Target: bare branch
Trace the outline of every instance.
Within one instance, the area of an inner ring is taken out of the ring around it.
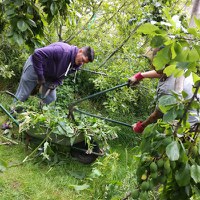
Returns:
[[[98,68],[102,67],[104,64],[105,66],[105,64],[115,53],[119,51],[130,38],[142,24],[141,22],[140,24],[139,24],[134,28],[126,39],[122,42],[120,46],[115,49],[105,60]]]
[[[63,41],[68,43],[72,40],[84,30],[85,30],[88,25],[92,20],[98,10],[101,5],[103,1],[102,0],[99,4],[97,10],[96,8],[97,11],[93,13],[89,20],[85,23],[81,29],[75,33],[74,33],[65,40],[66,41]]]
[[[200,82],[198,82],[198,85],[194,88],[196,88],[193,95],[184,111],[182,118],[180,120],[175,128],[174,133],[173,133],[175,137],[177,134],[177,130],[178,132],[179,127],[181,127],[181,122],[182,124],[183,119],[185,119],[189,109],[190,109],[191,105],[195,98],[197,98],[198,91],[200,87]]]

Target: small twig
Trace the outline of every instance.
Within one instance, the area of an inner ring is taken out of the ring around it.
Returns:
[[[135,35],[136,30],[143,24],[141,23],[139,23],[131,32],[127,38],[120,44],[121,45],[117,47],[105,60],[98,68],[98,69],[104,65],[105,65],[105,64],[115,53],[119,51],[130,38],[134,33]]]
[[[127,200],[131,195],[131,192],[128,192],[125,198],[121,199],[123,200]]]
[[[80,30],[75,33],[74,33],[67,38],[64,42],[68,43],[72,40],[84,30],[85,30],[87,25],[91,22],[96,13],[94,12],[90,18],[83,26]],[[95,12],[98,12],[99,8],[101,5],[103,1],[102,0],[99,4],[97,10],[96,8],[97,11]]]
[[[176,136],[177,134],[177,132],[179,128],[180,127],[183,120],[186,116],[189,109],[192,103],[197,96],[200,85],[200,81],[198,84],[199,85],[197,85],[194,93],[187,106],[184,111],[183,116],[178,123],[174,131],[173,135]]]
[[[18,143],[8,138],[1,135],[0,134],[0,138],[1,138],[10,142],[13,144],[18,144]]]
[[[93,71],[88,69],[81,68],[82,71],[85,71],[90,72],[95,74],[99,74],[104,76],[108,76],[106,73]]]
[[[32,152],[27,156],[25,158],[22,162],[15,164],[9,166],[9,168],[18,166],[23,164],[27,161],[31,159],[29,158],[36,153],[36,152],[42,145],[47,139],[50,135],[52,131],[51,131],[48,133],[48,128],[47,131],[48,134],[46,135],[46,136],[40,144],[35,148],[33,152]]]

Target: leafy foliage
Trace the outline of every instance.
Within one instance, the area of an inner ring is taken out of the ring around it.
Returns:
[[[40,138],[40,137],[44,138],[49,135],[47,139],[52,138],[52,142],[55,143],[58,141],[57,136],[61,140],[65,140],[66,142],[57,143],[64,145],[69,145],[67,146],[73,145],[74,142],[77,142],[77,137],[79,142],[81,140],[83,141],[85,140],[88,144],[89,148],[92,148],[91,140],[99,141],[104,147],[104,148],[108,148],[108,145],[107,141],[115,139],[117,136],[116,132],[116,128],[112,127],[108,125],[103,121],[92,118],[87,118],[83,116],[76,116],[76,122],[71,121],[67,116],[67,111],[60,107],[55,107],[50,105],[48,106],[44,106],[40,111],[38,108],[38,100],[33,98],[32,100],[27,100],[30,102],[19,103],[16,108],[16,110],[18,106],[22,106],[25,111],[19,114],[18,119],[20,121],[19,134],[27,131],[32,135]]]
[[[173,74],[176,78],[182,75],[186,77],[192,73],[196,89],[199,89],[199,71],[200,51],[199,47],[200,31],[200,20],[195,18],[196,28],[188,27],[188,20],[187,13],[182,8],[188,1],[165,0],[127,1],[118,0],[114,1],[83,1],[79,0],[71,2],[65,1],[50,1],[46,0],[34,2],[16,1],[4,1],[1,7],[5,14],[1,14],[0,25],[19,45],[24,42],[31,47],[37,47],[55,41],[62,40],[81,47],[87,45],[94,47],[96,54],[95,64],[87,64],[88,69],[107,75],[84,76],[85,80],[89,79],[93,84],[87,91],[83,80],[83,87],[74,88],[76,92],[81,90],[89,92],[107,89],[126,81],[128,77],[137,72],[149,70],[149,65],[145,59],[146,47],[165,47],[154,57],[153,66],[158,70],[163,70],[168,77]],[[137,170],[138,182],[138,187],[132,194],[134,198],[147,199],[151,189],[160,187],[161,199],[186,199],[199,194],[199,131],[189,132],[190,126],[187,122],[187,109],[199,110],[199,101],[184,101],[184,93],[181,98],[176,95],[161,100],[160,107],[164,114],[164,118],[156,124],[148,127],[142,139],[141,147],[141,159]],[[146,91],[141,84],[132,90],[128,88],[115,92],[106,94],[101,100],[110,115],[116,113],[121,117],[121,113],[129,115],[132,111],[140,118],[149,111],[149,105],[153,98],[156,82],[144,81]],[[59,118],[60,110],[55,110],[55,116],[59,119],[55,123],[51,117],[51,108],[44,108],[48,118],[42,113],[36,114],[34,109],[30,112],[31,118],[25,117],[33,123],[40,119],[40,124],[49,124],[45,127],[62,131],[59,127],[59,120],[64,120]],[[80,131],[86,132],[86,137],[89,141],[91,134],[87,127],[98,132],[105,124],[98,126],[99,122],[89,121],[81,118],[77,120],[81,126]],[[69,130],[77,129],[79,131],[78,127],[69,121],[67,127],[69,135],[73,137],[74,132]],[[64,85],[63,92],[59,91],[63,99],[65,93],[72,92],[72,88]],[[59,102],[60,106],[66,105],[67,101]],[[178,125],[174,126],[173,121],[178,119]],[[87,184],[82,187],[77,189],[86,189]],[[4,73],[6,77],[10,74]],[[30,121],[26,123],[31,126]],[[112,191],[116,191],[117,186]],[[100,176],[97,169],[97,175]]]

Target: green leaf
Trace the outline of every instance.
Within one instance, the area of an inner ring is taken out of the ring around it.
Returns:
[[[24,41],[21,35],[16,33],[13,34],[13,39],[20,45],[21,45],[25,42]]]
[[[74,132],[74,131],[70,126],[66,126],[65,129],[68,134],[73,134]]]
[[[188,62],[177,62],[177,66],[176,64],[177,68],[183,69],[187,69],[190,63]]]
[[[11,16],[9,15],[14,15],[15,13],[14,7],[13,9],[7,10],[6,11],[6,15]]]
[[[198,45],[194,45],[194,47],[198,53],[200,57],[200,46]]]
[[[94,168],[92,171],[91,175],[89,176],[92,178],[96,178],[102,176],[102,174],[99,170],[99,169]]]
[[[186,49],[182,49],[182,51],[178,53],[177,52],[177,56],[173,59],[176,61],[181,62],[188,62],[188,58],[187,60],[189,52],[189,48]]]
[[[199,80],[200,82],[200,76],[196,75],[198,74],[192,73],[194,83],[198,82]]]
[[[27,30],[29,26],[28,26],[26,22],[22,20],[19,20],[17,23],[17,25],[18,29],[22,31],[23,32]]]
[[[182,76],[184,74],[184,70],[180,69],[175,69],[173,73],[174,77],[177,77],[175,78]]]
[[[196,183],[200,183],[200,166],[196,164],[195,164],[191,166],[191,176],[195,182]]]
[[[176,65],[170,65],[166,67],[163,72],[168,76],[168,77],[172,75],[174,70],[176,69]]]
[[[78,191],[82,191],[90,187],[88,186],[90,185],[85,184],[81,185],[69,185],[75,189],[75,191],[80,192]]]
[[[171,122],[176,119],[177,116],[176,109],[174,106],[173,108],[169,110],[164,114],[163,119],[164,122]]]
[[[195,62],[199,60],[199,55],[196,49],[195,48],[191,50],[190,50],[188,54],[188,60],[191,62]]]
[[[155,48],[158,47],[159,47],[164,44],[164,43],[166,40],[164,37],[160,36],[155,35],[157,36],[153,37],[152,41],[151,39],[151,45],[150,43],[151,47]]]
[[[36,23],[32,20],[30,19],[28,19],[27,22],[28,24],[34,27],[37,27]]]
[[[76,178],[77,179],[83,179],[87,176],[86,175],[84,171],[76,171],[72,170],[74,171],[68,171],[68,172],[71,176]]]
[[[58,125],[57,128],[57,132],[55,132],[59,135],[65,135],[65,132],[62,127]]]
[[[171,161],[175,161],[179,159],[179,150],[178,143],[175,141],[171,142],[166,148],[166,153],[168,157]]]
[[[197,36],[197,33],[196,28],[189,28],[187,29],[188,33],[189,33],[195,36]]]
[[[198,29],[200,29],[200,19],[197,19],[194,15],[194,19],[196,26],[197,24]]]
[[[175,49],[175,44],[174,42],[171,46],[171,52],[172,58],[173,60],[176,56],[177,55]]]
[[[176,98],[174,96],[168,95],[164,95],[159,99],[158,106],[159,104],[159,108],[163,107],[166,108],[164,107],[175,105],[177,102]],[[169,110],[168,108],[167,110]]]
[[[180,187],[186,186],[189,185],[191,177],[190,172],[190,165],[187,163],[185,166],[178,170],[176,170],[175,175],[176,182],[177,182]]]
[[[168,46],[164,48],[159,51],[158,52],[154,58],[153,61],[153,65],[155,66],[156,70],[160,70],[164,68],[166,64],[168,64],[170,60],[170,46]]]
[[[50,8],[52,15],[55,15],[57,13],[58,9],[57,4],[54,2],[53,2],[50,7]]]
[[[154,34],[156,30],[159,30],[159,28],[154,25],[153,25],[149,23],[146,23],[142,25],[138,28],[137,32],[139,33],[148,34]]]
[[[168,23],[169,21],[171,25],[174,26],[176,25],[174,21],[173,21],[170,13],[171,13],[170,9],[168,7],[164,7],[166,8],[163,8],[163,12],[165,15],[168,21]]]
[[[22,0],[15,0],[14,3],[15,5],[20,7],[21,6],[23,5],[24,1]]]
[[[187,164],[188,160],[188,159],[187,153],[184,146],[180,140],[180,145],[181,143],[180,147],[180,151],[179,149],[180,156],[179,161],[183,163]]]
[[[8,166],[6,162],[4,160],[0,159],[0,172],[1,172],[5,171]]]

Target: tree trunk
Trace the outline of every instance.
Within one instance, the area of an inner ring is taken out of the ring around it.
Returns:
[[[199,20],[200,16],[200,0],[193,0],[193,6],[191,14],[191,19],[190,20],[189,27],[195,27],[194,17],[198,18]]]

